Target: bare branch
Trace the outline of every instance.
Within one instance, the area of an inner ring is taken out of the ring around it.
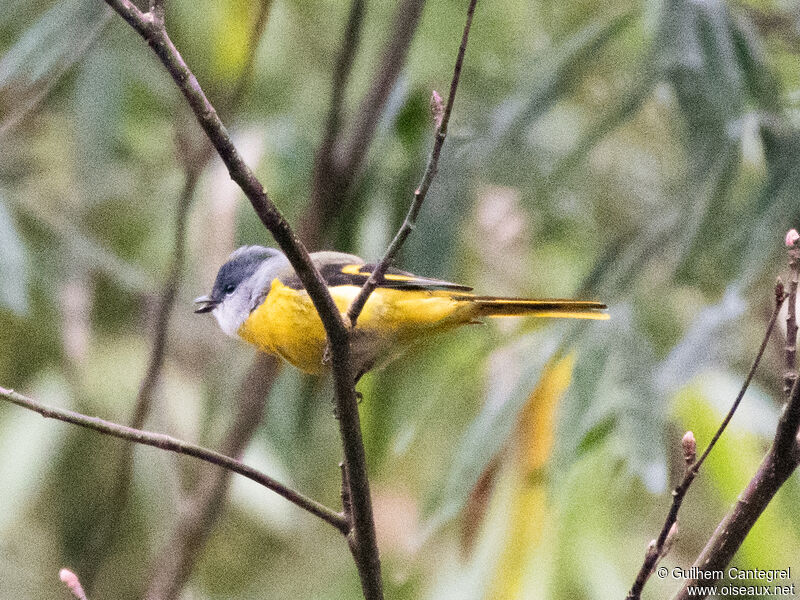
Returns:
[[[425,4],[425,0],[405,0],[399,4],[390,30],[392,36],[374,72],[371,86],[355,113],[349,134],[341,129],[341,104],[349,75],[351,55],[355,53],[362,17],[356,11],[359,0],[354,0],[345,38],[334,75],[331,101],[325,135],[315,158],[309,209],[302,218],[300,231],[306,243],[322,241],[325,228],[348,201],[353,183],[362,168],[388,100],[404,65]]]
[[[797,438],[800,421],[800,379],[795,378],[786,404],[779,420],[773,444],[763,461],[734,506],[720,523],[693,566],[703,572],[721,570],[730,562],[757,520],[779,489],[800,464],[800,453]],[[787,234],[787,242],[792,278],[796,280],[800,269],[796,245],[799,236],[793,236],[791,243]],[[697,596],[698,579],[685,580],[684,585],[675,598],[681,600]],[[789,309],[795,304],[797,287],[790,284],[788,297]],[[787,346],[796,343],[793,338],[787,338]],[[783,287],[779,280],[777,288]]]
[[[98,418],[59,408],[49,406],[8,389],[0,387],[0,397],[16,405],[38,413],[43,417],[55,419],[140,444],[194,457],[237,473],[275,492],[294,504],[328,523],[343,533],[348,533],[349,525],[342,515],[294,490],[263,473],[234,459],[212,450],[167,435],[138,430]]]
[[[212,105],[166,32],[162,23],[155,23],[151,16],[142,14],[129,0],[106,0],[147,42],[170,74],[192,109],[198,121],[225,164],[231,177],[244,192],[262,222],[271,233],[287,257],[304,286],[318,313],[325,329],[332,355],[331,362],[340,432],[351,489],[352,515],[352,530],[348,534],[365,596],[369,600],[383,599],[380,565],[357,403],[354,386],[355,379],[350,357],[350,333],[319,272],[311,261],[307,251],[269,197],[262,185],[242,158]]]
[[[693,457],[696,453],[696,443],[691,432],[687,432],[682,441],[685,462],[687,463],[685,474],[683,479],[673,492],[673,500],[668,514],[658,538],[652,541],[648,547],[644,561],[625,600],[638,600],[647,581],[660,560],[669,550],[668,540],[675,536],[678,514],[685,496],[701,467],[723,433],[732,418],[745,394],[760,363],[777,320],[780,309],[785,298],[780,284],[776,288],[774,308],[759,349],[743,384],[732,405],[703,454],[695,461]]]
[[[347,315],[351,327],[355,326],[359,315],[371,294],[385,273],[393,259],[415,226],[417,217],[432,182],[438,170],[438,163],[442,147],[446,138],[448,126],[454,103],[475,8],[477,0],[470,0],[466,20],[450,86],[447,102],[439,125],[436,129],[434,145],[420,185],[414,193],[414,197],[404,222],[391,243],[384,256],[349,307]],[[434,115],[437,120],[439,115]]]

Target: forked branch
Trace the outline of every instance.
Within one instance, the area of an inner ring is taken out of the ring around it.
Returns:
[[[729,423],[752,379],[784,301],[789,303],[788,329],[785,349],[786,383],[790,385],[787,401],[780,418],[772,446],[746,488],[740,495],[735,505],[720,523],[692,567],[693,571],[699,574],[697,578],[686,580],[682,588],[676,596],[676,600],[687,600],[691,597],[705,597],[698,586],[715,572],[722,571],[734,556],[760,515],[780,488],[800,463],[800,450],[797,437],[800,424],[800,386],[796,377],[789,377],[795,373],[796,327],[795,305],[797,300],[797,283],[800,272],[800,248],[796,245],[800,237],[793,229],[786,237],[790,268],[790,283],[787,294],[780,279],[775,287],[775,305],[760,349],[740,392],[712,440],[700,459],[688,465],[685,477],[673,493],[673,503],[659,538],[651,542],[643,564],[627,598],[638,599],[645,584],[658,562],[666,553],[677,526],[677,515],[684,497],[696,474]]]
[[[673,499],[669,512],[658,538],[652,540],[647,549],[644,561],[625,600],[638,600],[645,585],[658,563],[668,553],[672,541],[677,533],[677,517],[685,496],[701,467],[725,430],[741,402],[760,363],[777,320],[780,309],[785,299],[783,287],[780,282],[776,285],[774,307],[759,349],[744,382],[731,407],[705,450],[699,459],[695,460],[696,450],[696,443],[690,431],[683,437],[684,454],[686,462],[686,472],[681,482],[672,493]]]

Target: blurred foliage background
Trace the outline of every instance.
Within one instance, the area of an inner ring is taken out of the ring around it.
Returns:
[[[666,514],[670,487],[682,471],[680,437],[691,428],[703,449],[735,394],[761,338],[772,305],[774,278],[784,270],[783,235],[800,218],[800,11],[788,0],[509,1],[479,4],[440,173],[397,265],[424,275],[469,283],[481,294],[592,297],[610,303],[610,322],[494,323],[445,334],[361,382],[361,407],[388,598],[623,598]],[[140,417],[148,428],[226,450],[331,506],[339,506],[339,444],[329,385],[255,358],[252,349],[223,336],[210,319],[192,314],[192,298],[208,291],[217,268],[236,245],[273,243],[218,161],[206,158],[199,129],[167,74],[140,38],[98,0],[2,1],[0,22],[0,382],[49,403],[129,424],[146,398]],[[348,16],[348,4],[329,0],[167,1],[167,28],[271,196],[314,248],[330,247],[377,259],[402,219],[431,147],[430,90],[446,91],[467,6],[463,0],[368,2],[331,154],[323,151],[333,74]],[[68,598],[56,575],[63,565],[77,570],[92,598],[358,598],[358,578],[341,535],[258,486],[151,448],[126,451],[122,443],[3,404],[0,414],[0,597]],[[747,399],[690,491],[682,512],[680,537],[664,564],[688,567],[751,475],[772,438],[781,402],[782,341],[776,336]],[[795,475],[761,518],[733,563],[739,568],[800,568],[800,483]],[[171,280],[179,281],[169,322],[163,369],[154,390],[141,392],[160,316]],[[644,597],[665,598],[682,582],[652,578]],[[392,74],[384,56],[407,35],[408,56]],[[186,209],[186,261],[176,260],[175,231]]]

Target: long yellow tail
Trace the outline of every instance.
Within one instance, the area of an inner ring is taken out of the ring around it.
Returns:
[[[609,314],[603,311],[608,307],[600,302],[563,299],[530,299],[506,297],[491,297],[469,296],[463,298],[471,303],[475,310],[475,317],[503,317],[518,316],[568,318],[604,320],[609,319]]]

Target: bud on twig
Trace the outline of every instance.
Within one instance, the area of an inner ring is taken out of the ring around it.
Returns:
[[[434,122],[437,130],[441,127],[444,115],[444,102],[440,95],[433,89],[430,101],[430,107]]]
[[[678,532],[678,524],[676,520],[672,525],[666,538],[662,550],[661,548],[660,557],[661,558],[665,557],[670,551]]]
[[[657,558],[658,552],[657,543],[657,539],[652,539],[649,543],[645,553],[646,559],[653,559]],[[655,563],[654,561],[653,568],[655,568]]]
[[[791,229],[786,233],[785,240],[789,262],[790,276],[788,285],[786,326],[786,345],[784,351],[785,359],[784,392],[788,401],[794,383],[797,378],[796,364],[798,324],[797,319],[797,301],[798,281],[800,277],[800,246],[798,242],[800,235],[795,229]]]
[[[75,597],[79,600],[88,600],[85,593],[76,574],[66,568],[62,568],[59,572],[59,578],[64,583]]]
[[[692,431],[687,431],[683,437],[681,442],[683,450],[684,460],[687,467],[691,467],[695,463],[697,446],[695,438]]]

